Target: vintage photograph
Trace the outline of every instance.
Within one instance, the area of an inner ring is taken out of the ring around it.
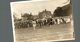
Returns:
[[[47,42],[56,41],[54,42],[59,41],[74,40],[75,40],[75,36],[73,35],[75,35],[74,28],[73,13],[71,0],[48,0],[46,1],[20,1],[16,2],[18,1],[14,2],[10,2],[11,12],[12,22],[13,34],[14,42]]]

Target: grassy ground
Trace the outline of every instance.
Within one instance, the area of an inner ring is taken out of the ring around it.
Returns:
[[[15,29],[15,34],[16,32],[15,36],[16,34],[16,42],[35,42],[49,40],[53,40],[66,39],[70,39],[74,37],[72,35],[74,34],[72,33],[73,27],[72,28],[71,23],[66,23],[68,24],[62,24],[49,26],[45,26],[41,28],[37,27],[36,26],[36,30],[33,30],[33,28],[25,28],[19,29]]]

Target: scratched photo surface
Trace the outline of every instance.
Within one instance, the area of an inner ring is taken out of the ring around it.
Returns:
[[[17,1],[19,2],[15,1],[17,2],[12,2],[10,3],[11,9],[12,24],[13,32],[14,42],[45,42],[56,41],[54,42],[59,41],[74,40],[75,40],[74,27],[73,15],[72,8],[72,4],[70,0],[49,0],[45,1]]]

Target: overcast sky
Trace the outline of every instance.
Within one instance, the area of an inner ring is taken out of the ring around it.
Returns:
[[[17,13],[15,15],[19,18],[21,18],[21,12],[22,14],[27,13],[32,13],[32,15],[37,15],[38,13],[39,12],[40,12],[45,9],[46,9],[52,12],[53,13],[56,8],[60,6],[61,7],[67,4],[69,4],[69,2],[67,2],[68,0],[54,0],[50,1],[37,1],[31,2],[33,1],[26,2],[28,1],[15,2],[11,2],[11,6],[12,10],[10,11]],[[68,3],[64,4],[66,2]]]

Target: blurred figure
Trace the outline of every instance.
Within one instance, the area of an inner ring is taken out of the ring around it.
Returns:
[[[32,21],[33,27],[34,31],[36,28],[36,21],[34,20]]]

